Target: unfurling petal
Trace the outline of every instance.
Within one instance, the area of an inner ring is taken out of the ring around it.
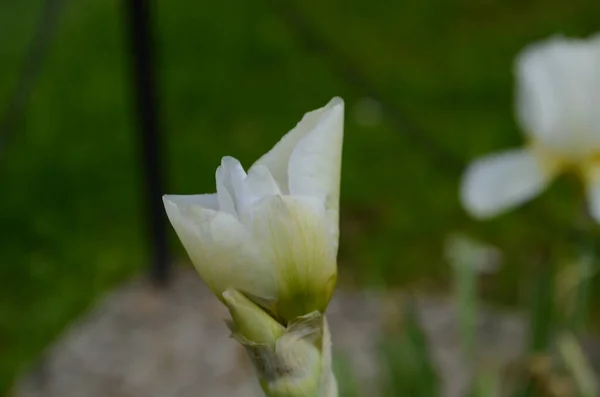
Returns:
[[[216,211],[191,204],[175,196],[166,195],[163,199],[168,217],[178,236],[197,270],[209,288],[222,300],[221,294],[230,287],[267,300],[273,300],[277,293],[277,285],[274,278],[273,265],[262,257],[248,232],[238,220],[229,213]]]
[[[339,98],[334,98],[322,111],[321,117],[312,130],[299,140],[291,155],[288,168],[289,182],[289,188],[292,195],[317,197],[325,199],[326,209],[333,211],[334,218],[329,221],[337,225],[338,221],[337,215],[339,211],[339,196],[341,169],[342,149],[344,118],[344,102]]]
[[[168,195],[169,200],[175,203],[186,205],[194,206],[198,206],[203,208],[212,210],[217,211],[219,210],[219,201],[216,193],[211,194],[184,195]]]
[[[525,202],[534,197],[547,186],[554,174],[553,170],[543,166],[542,161],[531,152],[527,150],[513,150],[485,157],[474,162],[468,169],[462,182],[461,191],[461,199],[466,210],[472,215],[479,218],[486,218],[491,217]]]
[[[272,196],[263,199],[254,206],[253,232],[254,238],[267,260],[275,264],[278,291],[276,312],[286,321],[315,310],[324,312],[331,297],[337,274],[335,249],[329,239],[327,224],[323,216],[325,212],[324,204],[321,200],[311,197]]]
[[[257,160],[252,167],[259,165],[264,165],[269,169],[275,180],[278,184],[283,194],[290,194],[289,170],[292,154],[296,149],[302,139],[310,135],[319,134],[325,134],[317,144],[333,145],[336,147],[328,148],[313,148],[324,153],[329,149],[334,157],[331,161],[334,165],[337,159],[341,156],[343,131],[343,100],[339,98],[333,98],[327,105],[322,108],[306,113],[298,124],[290,131],[267,153]],[[335,129],[331,130],[322,128],[323,123],[335,128],[339,128],[340,130]],[[333,181],[339,186],[339,175],[336,182],[334,173]],[[301,146],[307,147],[306,143]],[[313,137],[311,142],[315,142]],[[303,151],[307,151],[306,147]]]
[[[243,182],[246,177],[246,174],[242,166],[238,160],[230,156],[222,157],[221,165],[217,168],[215,178],[216,180],[217,194],[220,210],[230,214],[234,216],[238,216],[238,198],[242,193],[241,191]]]
[[[243,223],[249,224],[252,218],[252,205],[259,200],[264,197],[272,196],[281,194],[279,187],[272,176],[268,168],[261,165],[250,168],[249,172],[242,185],[241,193],[238,199],[238,210],[239,216]]]

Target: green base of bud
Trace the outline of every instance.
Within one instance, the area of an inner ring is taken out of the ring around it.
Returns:
[[[233,320],[230,326],[233,338],[245,347],[256,371],[261,386],[268,397],[337,397],[337,385],[332,371],[331,354],[331,339],[325,316],[316,311],[293,320],[285,327],[272,318],[268,313],[238,291],[228,290],[222,295],[228,306]]]

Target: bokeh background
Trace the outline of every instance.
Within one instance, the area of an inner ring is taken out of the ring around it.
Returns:
[[[271,0],[215,2],[157,0],[153,2],[162,142],[167,192],[184,194],[214,191],[214,170],[224,154],[235,156],[247,166],[293,126],[306,111],[323,106],[334,95],[346,100],[346,127],[342,184],[342,225],[340,259],[341,286],[410,286],[442,291],[447,286],[450,269],[443,258],[444,240],[457,231],[497,245],[505,255],[502,268],[485,284],[484,297],[501,304],[518,304],[536,255],[551,246],[556,255],[570,255],[577,237],[581,187],[565,176],[544,195],[516,211],[487,222],[471,221],[458,203],[459,175],[473,157],[523,143],[513,115],[514,78],[512,70],[515,55],[529,43],[557,33],[585,37],[600,28],[600,6],[596,0],[546,0],[330,1]],[[28,61],[36,33],[50,7],[39,0],[0,1],[0,118],[0,189],[0,394],[7,391],[12,382],[69,323],[119,283],[147,270],[151,262],[139,136],[132,89],[131,52],[127,35],[124,0],[49,0],[53,21],[43,30],[44,46],[32,63]],[[169,228],[173,258],[186,258]],[[30,76],[24,91],[18,83],[24,73]]]

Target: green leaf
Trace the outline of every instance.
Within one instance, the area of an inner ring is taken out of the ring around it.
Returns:
[[[409,302],[405,307],[402,327],[398,332],[393,333],[383,340],[380,346],[382,365],[381,373],[384,377],[381,382],[384,386],[383,395],[392,397],[399,396],[424,397],[438,397],[441,391],[439,379],[432,363],[428,345],[426,337],[419,323],[414,305]]]
[[[532,292],[530,311],[531,326],[530,337],[529,353],[533,354],[546,351],[550,345],[551,339],[551,334],[555,326],[556,319],[555,300],[555,267],[550,259],[537,267],[537,271],[533,279],[531,288]]]
[[[350,363],[351,361],[347,354],[337,351],[333,357],[333,365],[334,371],[338,384],[338,389],[339,397],[358,397],[358,387],[353,369],[352,369]]]

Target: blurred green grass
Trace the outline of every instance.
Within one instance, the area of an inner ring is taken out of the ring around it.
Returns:
[[[560,181],[547,194],[524,208],[485,224],[470,221],[460,209],[457,197],[460,166],[472,157],[521,143],[521,137],[512,117],[512,57],[529,42],[559,32],[572,35],[589,35],[600,23],[596,1],[513,1],[483,0],[382,2],[329,0],[325,2],[277,1],[196,2],[157,0],[161,95],[170,193],[190,193],[214,191],[214,168],[225,153],[239,158],[246,165],[264,152],[307,111],[324,105],[334,94],[346,98],[347,112],[342,189],[342,240],[340,260],[342,282],[405,283],[426,280],[443,284],[449,271],[442,260],[442,241],[450,231],[463,230],[501,246],[508,260],[489,294],[507,303],[516,301],[529,249],[550,245],[569,251],[564,232],[571,226],[577,200],[568,181]],[[142,270],[148,261],[143,218],[144,202],[140,175],[135,121],[132,112],[126,38],[123,23],[124,5],[116,0],[67,2],[54,41],[26,109],[25,116],[0,155],[0,184],[4,189],[0,209],[0,392],[7,390],[12,381],[70,321],[115,284]],[[2,2],[0,6],[0,109],[4,109],[17,78],[41,8],[38,1]],[[367,127],[356,120],[356,105],[364,95],[381,96],[387,111],[379,124]],[[413,132],[398,125],[398,117],[419,128]],[[423,134],[436,144],[436,150],[420,143]],[[288,16],[297,16],[305,25],[294,24]],[[442,153],[457,161],[449,165]],[[324,52],[316,43],[326,43]]]

